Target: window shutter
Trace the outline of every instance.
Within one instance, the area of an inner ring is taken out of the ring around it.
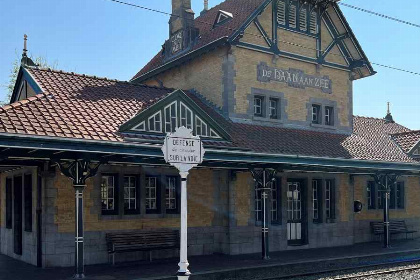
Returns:
[[[279,0],[277,3],[277,23],[280,25],[285,25],[286,23],[286,4],[284,0]]]
[[[289,27],[292,28],[296,28],[296,17],[297,7],[294,1],[290,4],[289,11]]]
[[[300,30],[306,32],[307,30],[307,10],[306,8],[302,8],[300,11],[299,20],[299,26]]]
[[[311,12],[310,21],[310,33],[314,34],[318,34],[318,18],[316,10]]]

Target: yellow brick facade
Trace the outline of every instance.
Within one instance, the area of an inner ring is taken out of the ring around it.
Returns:
[[[207,98],[212,102],[222,108],[222,90],[223,86],[222,81],[222,64],[227,54],[228,48],[224,47],[225,48],[219,48],[203,55],[194,60],[177,67],[158,75],[152,79],[145,81],[145,84],[155,86],[159,85],[156,80],[163,82],[163,86],[170,88],[177,88],[187,90],[194,89]]]
[[[399,180],[404,181],[405,191],[405,209],[390,209],[390,219],[399,219],[420,218],[420,181],[418,177],[405,177]],[[373,179],[366,176],[361,176],[359,177],[355,177],[355,189],[354,194],[355,200],[359,200],[363,203],[364,207],[363,211],[355,216],[355,220],[365,221],[382,220],[383,218],[383,209],[368,209],[367,204],[367,182]]]
[[[101,218],[99,201],[101,199],[99,195],[93,196],[95,187],[97,191],[101,186],[94,184],[94,178],[88,179],[86,188],[84,192],[84,203],[85,231],[92,231],[123,230],[130,230],[154,228],[178,228],[180,224],[180,220],[178,215],[167,217],[163,217],[150,218],[146,216],[143,218],[134,217],[137,215],[132,215],[125,217],[122,215],[116,215],[115,219]],[[214,203],[213,195],[214,191],[213,176],[213,171],[206,169],[192,170],[189,175],[188,188],[188,223],[189,227],[201,227],[212,226],[214,215],[213,207]],[[55,223],[58,227],[58,232],[63,233],[74,232],[75,218],[74,191],[71,180],[57,172],[53,184],[57,191],[57,196],[54,202],[56,208],[55,219]],[[156,215],[149,215],[153,217]]]
[[[236,76],[234,80],[236,87],[235,98],[236,102],[235,113],[240,114],[246,114],[250,106],[248,97],[251,93],[252,88],[275,91],[284,93],[287,103],[286,112],[290,121],[306,121],[308,112],[307,105],[311,98],[316,98],[327,99],[337,102],[338,115],[339,121],[341,126],[350,126],[349,114],[351,107],[349,96],[350,86],[349,73],[345,71],[324,67],[318,72],[316,65],[305,62],[284,58],[280,58],[273,61],[273,55],[254,51],[238,47],[233,47],[233,52],[236,62],[235,66]],[[267,83],[257,81],[257,65],[261,62],[265,62],[269,66],[284,69],[294,68],[302,70],[307,74],[313,75],[328,76],[332,81],[332,94],[326,94],[317,89],[311,88],[299,89],[291,87],[284,83],[273,82]]]

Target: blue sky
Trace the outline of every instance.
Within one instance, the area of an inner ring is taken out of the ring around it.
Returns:
[[[16,58],[16,54],[21,55],[24,33],[29,35],[28,48],[33,57],[42,56],[52,63],[57,61],[59,69],[124,80],[130,79],[159,49],[168,35],[168,16],[130,7],[104,0],[0,0],[0,84],[6,84],[12,63]],[[376,76],[354,81],[354,114],[382,118],[386,113],[386,101],[392,102],[391,109],[396,121],[412,129],[420,129],[420,76],[389,70],[375,65]],[[420,72],[420,28],[411,27],[344,7],[341,7],[369,59],[373,62],[385,64]],[[401,5],[392,0],[344,0],[346,3],[372,10],[419,24],[420,1],[411,1],[409,5]],[[171,0],[126,0],[129,2],[168,12],[171,12]],[[202,9],[204,0],[192,0],[194,12],[199,13]],[[4,99],[7,90],[0,87],[0,100]],[[218,4],[222,0],[210,0],[210,7]]]

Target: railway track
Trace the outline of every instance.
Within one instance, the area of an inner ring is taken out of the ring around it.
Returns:
[[[417,270],[420,270],[420,268],[418,265],[417,267],[413,267],[394,269],[390,269],[382,271],[371,272],[367,273],[363,273],[355,275],[350,275],[335,277],[331,278],[331,280],[335,280],[354,279],[364,279],[368,277],[376,276],[381,275],[385,275],[402,272],[409,272]]]
[[[334,280],[353,279],[366,279],[364,278],[380,275],[385,275],[395,273],[404,272],[408,272],[418,270],[420,271],[420,258],[415,258],[413,259],[389,262],[384,262],[372,264],[354,266],[346,268],[341,268],[325,270],[320,270],[313,272],[307,272],[264,278],[258,280],[273,280],[288,279],[293,280],[309,278],[312,276],[321,276],[326,275],[322,279]],[[389,267],[402,266],[405,265],[404,267],[391,268]],[[375,270],[373,271],[362,271],[367,269]],[[333,276],[330,274],[339,274],[339,276]]]

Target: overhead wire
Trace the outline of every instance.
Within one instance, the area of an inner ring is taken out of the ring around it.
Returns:
[[[413,27],[420,28],[420,25],[418,24],[417,24],[403,20],[390,16],[376,12],[359,7],[345,3],[341,2],[338,2],[339,5],[353,9],[363,12],[373,15],[377,16],[390,20],[400,23],[408,25]]]
[[[182,16],[163,11],[147,7],[140,5],[127,2],[119,0],[106,0],[119,4],[141,9],[148,11],[159,13],[165,15],[172,16],[180,18],[184,18]],[[420,76],[420,72],[409,70],[402,68],[375,62],[369,61],[362,59],[357,61],[360,61],[381,67],[414,75]],[[301,48],[319,52],[325,54],[327,50],[320,49],[291,42],[283,40],[277,39],[277,43],[282,43],[294,46]],[[347,56],[343,54],[330,51],[327,55],[333,55],[347,58],[353,60],[353,57]],[[266,38],[262,35],[243,31],[242,34],[245,35],[245,34],[253,36],[264,39]],[[193,21],[214,27],[214,23],[205,22],[197,18]],[[239,31],[236,29],[221,25],[219,25],[218,28],[223,28],[233,32]]]

